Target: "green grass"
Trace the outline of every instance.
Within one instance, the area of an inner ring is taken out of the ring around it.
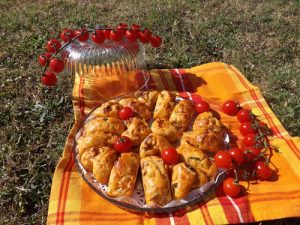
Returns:
[[[33,1],[28,0],[21,2],[1,0],[0,25],[0,86],[0,161],[1,165],[0,170],[0,224],[45,224],[52,175],[56,164],[61,155],[66,137],[73,122],[73,116],[70,93],[72,85],[70,81],[62,86],[52,89],[42,87],[38,82],[42,71],[36,62],[37,55],[43,52],[43,46],[50,37],[55,37],[65,27],[75,28],[85,24],[102,24],[115,25],[119,22],[137,23],[150,28],[164,37],[164,47],[158,50],[147,47],[147,60],[149,68],[166,67],[188,67],[212,61],[221,61],[232,64],[241,70],[251,82],[260,87],[266,99],[291,135],[300,135],[300,50],[299,41],[300,5],[299,1],[221,1],[198,1],[194,0],[178,1],[119,1],[72,1]],[[288,219],[268,222],[262,224],[300,224],[300,219]]]

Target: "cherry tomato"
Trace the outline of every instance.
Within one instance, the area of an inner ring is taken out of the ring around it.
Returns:
[[[132,147],[132,143],[130,139],[126,136],[121,136],[117,138],[114,143],[114,147],[117,152],[122,153],[128,152],[130,151]]]
[[[145,28],[143,32],[145,35],[146,35],[150,38],[152,36],[152,32],[147,28]]]
[[[50,61],[50,67],[52,70],[53,71],[56,73],[57,73],[61,72],[64,68],[64,62],[61,60],[57,58],[52,58]]]
[[[138,33],[138,37],[141,42],[144,43],[149,43],[150,41],[150,37],[148,33],[144,33],[144,31],[139,31]]]
[[[118,42],[122,40],[122,36],[120,32],[113,30],[110,32],[110,39],[114,40],[112,41]]]
[[[105,40],[105,35],[102,30],[95,30],[95,31],[92,36],[92,39],[94,43],[98,44],[102,44]]]
[[[161,46],[162,42],[162,38],[158,36],[152,36],[151,35],[150,40],[152,47],[157,48]]]
[[[246,109],[243,109],[239,110],[237,114],[237,118],[241,123],[250,122],[252,121],[251,112],[251,111]]]
[[[251,147],[248,147],[244,148],[244,153],[247,161],[249,162],[253,160],[253,159],[257,157],[261,154],[261,150],[257,148]]]
[[[245,136],[244,135],[244,139],[243,142],[245,147],[254,147],[257,143],[258,145],[258,141],[256,139],[256,135],[252,133],[250,134],[249,134]]]
[[[106,30],[102,30],[104,34],[106,39],[110,39],[110,37],[111,29],[104,29]],[[104,26],[108,28],[110,27]]]
[[[273,170],[267,165],[266,164],[266,163],[262,161],[258,161],[257,163],[256,161],[255,167],[256,173],[258,178],[262,180],[266,180],[270,179],[273,173]]]
[[[89,39],[89,35],[88,31],[84,28],[82,28],[82,29],[74,31],[74,35],[76,36],[80,35],[77,39],[81,42],[85,42]]]
[[[46,71],[42,77],[41,76],[41,81],[44,85],[48,86],[52,86],[56,84],[57,82],[57,78],[55,74],[49,71]]]
[[[201,113],[206,112],[210,110],[210,107],[208,103],[204,101],[202,101],[198,102],[196,105],[195,103],[195,108],[196,112],[200,114]]]
[[[137,36],[135,32],[130,29],[131,30],[128,30],[126,31],[126,35],[125,35],[128,40],[131,41],[136,41],[137,40]]]
[[[234,178],[226,178],[223,182],[223,190],[225,193],[227,195],[231,197],[235,197],[240,194],[241,189],[241,185],[237,184],[234,182]]]
[[[245,156],[242,150],[238,148],[232,148],[230,149],[229,149],[228,153],[230,154],[232,158],[237,164],[242,165],[245,161]]]
[[[131,27],[131,30],[135,32],[136,32],[136,35],[141,29],[141,27],[139,25],[135,24],[134,23]]]
[[[232,158],[230,154],[228,152],[224,151],[219,151],[215,154],[214,159],[215,162],[217,167],[219,168],[228,169],[232,167]]]
[[[226,101],[222,106],[222,108],[223,112],[231,116],[233,116],[237,114],[239,110],[237,105],[234,101],[230,100],[228,101]]]
[[[161,157],[166,164],[171,165],[176,164],[178,160],[179,156],[176,150],[177,149],[171,148],[166,148],[168,149],[163,149],[161,153]]]
[[[124,36],[128,28],[128,25],[125,23],[121,23],[117,26],[116,31],[118,32],[123,36]]]
[[[253,128],[251,123],[249,122],[244,122],[246,123],[242,123],[240,127],[240,133],[244,136],[248,135],[249,134],[255,134],[256,132],[257,131]]]
[[[74,36],[74,31],[73,31],[69,29],[64,29],[61,34],[60,36],[63,41],[66,42],[70,41]]]
[[[40,65],[45,66],[47,62],[48,62],[52,55],[50,54],[52,53],[47,52],[45,53],[44,53],[38,57],[38,63],[39,61]]]
[[[56,39],[52,39],[48,41],[47,44],[47,48],[49,52],[54,53],[60,49],[61,47],[61,46],[60,42]]]
[[[119,115],[120,119],[125,120],[127,120],[131,118],[132,116],[133,118],[134,113],[132,109],[129,107],[124,107],[119,111]]]

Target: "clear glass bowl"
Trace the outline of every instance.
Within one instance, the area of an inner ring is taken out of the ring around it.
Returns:
[[[126,95],[143,88],[149,80],[149,75],[146,71],[145,52],[143,45],[136,41],[132,42],[124,38],[119,42],[115,42],[111,40],[106,40],[103,44],[99,45],[92,42],[90,39],[86,42],[82,43],[76,40],[66,47],[62,54],[66,64],[66,72],[75,75],[75,89],[81,85],[82,91],[81,96],[76,96],[75,92],[73,92],[73,97],[75,98],[79,97],[96,102],[103,102],[115,97]]]

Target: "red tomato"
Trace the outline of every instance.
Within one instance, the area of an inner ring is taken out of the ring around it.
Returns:
[[[117,138],[114,143],[114,147],[117,152],[122,153],[128,152],[130,151],[132,147],[132,143],[130,139],[126,136],[121,136]]]
[[[134,113],[132,109],[129,107],[124,107],[119,111],[119,115],[120,119],[125,120],[127,120],[131,118],[132,116],[133,118]]]
[[[111,29],[106,29],[108,30],[103,30],[103,32],[105,36],[106,39],[110,39],[110,37]]]
[[[246,147],[244,150],[244,152],[246,159],[248,162],[253,160],[253,159],[257,157],[261,154],[261,150],[257,148],[251,147]]]
[[[139,25],[135,24],[134,23],[131,27],[131,30],[137,33],[141,30],[141,27]]]
[[[54,86],[57,82],[57,78],[55,74],[49,71],[46,71],[44,75],[41,77],[41,81],[44,85],[49,86]]]
[[[64,68],[64,62],[61,60],[57,58],[52,58],[50,61],[50,67],[52,70],[53,71],[56,73],[57,73],[61,72]]]
[[[249,134],[255,134],[256,132],[257,131],[253,128],[251,123],[249,122],[244,122],[246,123],[242,123],[240,127],[240,133],[244,136],[248,135]]]
[[[131,30],[127,30],[125,35],[126,37],[129,41],[136,41],[137,40],[137,36],[135,32]]]
[[[237,118],[241,123],[250,122],[252,121],[251,111],[246,109],[242,109],[240,110],[239,110],[237,114]]]
[[[232,148],[230,149],[229,149],[228,153],[230,154],[232,158],[237,164],[242,165],[245,161],[245,156],[242,150],[238,148]]]
[[[237,114],[239,110],[237,105],[234,101],[230,100],[228,101],[226,101],[222,106],[222,108],[223,112],[231,116],[233,116]]]
[[[256,173],[258,178],[262,180],[266,180],[270,179],[273,173],[273,171],[268,165],[267,166],[265,162],[261,161],[257,161],[255,165],[255,167]]]
[[[214,159],[215,162],[217,167],[220,168],[227,169],[231,168],[232,164],[232,158],[230,154],[226,151],[219,151],[215,154]]]
[[[149,37],[148,33],[144,33],[144,31],[140,31],[139,33],[138,31],[138,36],[139,40],[143,43],[149,43],[150,41],[150,35]]]
[[[166,164],[171,165],[176,164],[178,160],[179,156],[176,150],[177,149],[171,148],[166,148],[168,149],[163,149],[161,153],[161,157]]]
[[[74,36],[76,36],[80,35],[77,39],[81,42],[85,42],[89,39],[89,35],[88,31],[84,28],[79,30],[74,31]]]
[[[103,30],[95,30],[93,33],[92,38],[93,42],[97,44],[102,44],[105,40],[105,34],[101,31]]]
[[[61,46],[60,42],[56,39],[52,39],[48,41],[47,44],[47,48],[49,52],[54,53],[60,49],[61,47]]]
[[[51,53],[47,52],[45,53],[44,53],[38,57],[38,62],[41,64],[39,65],[45,66],[48,61],[51,57],[52,56]]]
[[[202,101],[198,102],[196,105],[195,103],[195,108],[196,112],[200,114],[201,113],[206,112],[210,110],[210,107],[208,103],[204,101]]]
[[[110,39],[111,39],[116,42],[118,42],[122,40],[122,34],[120,32],[113,30],[110,32]]]
[[[241,189],[241,185],[237,184],[234,182],[234,178],[226,178],[223,182],[223,189],[226,195],[230,196],[231,197],[235,197],[240,194]]]
[[[252,133],[250,134],[249,134],[245,136],[243,141],[244,145],[244,146],[248,147],[252,147],[258,143],[258,141],[256,139],[256,135]]]
[[[125,23],[121,23],[117,26],[116,31],[118,32],[123,36],[124,36],[128,28],[128,25]]]
[[[162,42],[162,38],[158,36],[152,36],[151,35],[150,40],[152,47],[157,48],[161,46]]]
[[[66,42],[70,41],[74,36],[74,32],[72,30],[68,29],[64,29],[61,34],[60,36],[63,41]]]

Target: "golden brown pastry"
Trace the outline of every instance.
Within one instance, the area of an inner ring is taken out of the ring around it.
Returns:
[[[152,123],[151,127],[151,131],[155,134],[165,137],[168,141],[173,142],[177,140],[179,138],[180,134],[180,133],[176,127],[172,125],[173,124],[169,121],[164,119],[157,119]]]
[[[145,195],[146,202],[149,207],[155,207],[164,206],[172,200],[170,188],[170,182],[168,172],[166,165],[164,165],[163,161],[160,157],[156,156],[148,156],[143,158],[142,158],[140,162],[141,166],[142,178]]]
[[[170,119],[169,121],[177,128],[182,131],[184,131],[187,129],[194,114],[194,106],[192,102],[188,100],[182,100],[176,105],[170,117]]]
[[[130,138],[134,146],[138,145],[142,144],[141,143],[145,138],[145,137],[149,135],[151,131],[149,127],[147,121],[146,123],[143,119],[136,117],[133,118],[129,120],[127,124],[128,128],[125,132],[122,133],[122,136],[126,136]]]
[[[172,93],[168,91],[164,90],[158,96],[158,98],[155,106],[153,118],[156,119],[158,119],[159,118],[168,120],[175,106],[175,95]]]
[[[79,152],[80,156],[81,155],[87,150],[93,147],[110,146],[112,146],[114,142],[118,136],[110,133],[102,132],[103,131],[99,132],[96,132],[92,134],[84,136],[84,135],[80,137],[77,141],[77,145]]]
[[[204,112],[200,114],[199,114],[195,120],[193,126],[193,131],[195,131],[203,128],[204,127],[208,129],[213,131],[214,132],[221,132],[222,128],[222,125],[220,121],[216,118],[215,118],[211,112]]]
[[[215,164],[211,162],[206,154],[202,151],[201,150],[191,146],[187,145],[182,145],[177,148],[177,152],[179,153],[181,160],[185,162],[185,163],[193,168],[197,175],[197,179],[194,185],[194,187],[200,187],[209,181],[207,180],[210,179],[214,177],[216,173],[217,169]]]
[[[93,147],[89,149],[82,154],[81,158],[81,162],[83,166],[86,170],[86,171],[91,172],[93,171],[93,162],[94,158],[98,155],[99,151],[98,147]]]
[[[134,189],[137,176],[137,174],[139,166],[139,155],[136,153],[131,152],[127,153],[122,153],[118,160],[115,163],[112,169],[109,179],[107,194],[112,197],[128,196],[132,195]]]
[[[104,103],[98,108],[91,113],[91,116],[100,117],[110,117],[119,118],[118,111],[123,107],[117,102],[113,101],[109,101],[105,103]]]
[[[119,119],[112,117],[100,117],[86,123],[84,126],[84,130],[83,134],[86,135],[93,135],[93,133],[97,133],[101,132],[101,131],[118,135],[125,131],[126,127],[123,121]]]
[[[141,93],[138,97],[138,101],[139,101],[144,104],[152,111],[154,109],[159,93],[159,91],[155,90],[149,90],[151,91],[146,91]]]
[[[107,184],[109,179],[110,174],[115,161],[117,160],[117,155],[114,149],[105,146],[100,148],[99,149],[99,154],[95,157],[93,159],[93,173],[97,181],[102,184]]]
[[[196,180],[196,172],[184,163],[179,163],[172,168],[172,184],[171,184],[173,195],[176,199],[184,198],[190,191],[192,187]]]
[[[166,148],[172,147],[172,145],[163,137],[153,133],[151,133],[144,139],[140,146],[140,157],[142,158],[148,156],[152,156],[157,155],[155,156],[160,156],[162,150]]]
[[[151,118],[151,114],[149,109],[147,108],[145,104],[142,103],[136,99],[132,98],[123,98],[125,99],[121,99],[119,102],[123,107],[126,106],[131,108],[134,112],[135,116],[142,118],[146,120],[149,120]]]

